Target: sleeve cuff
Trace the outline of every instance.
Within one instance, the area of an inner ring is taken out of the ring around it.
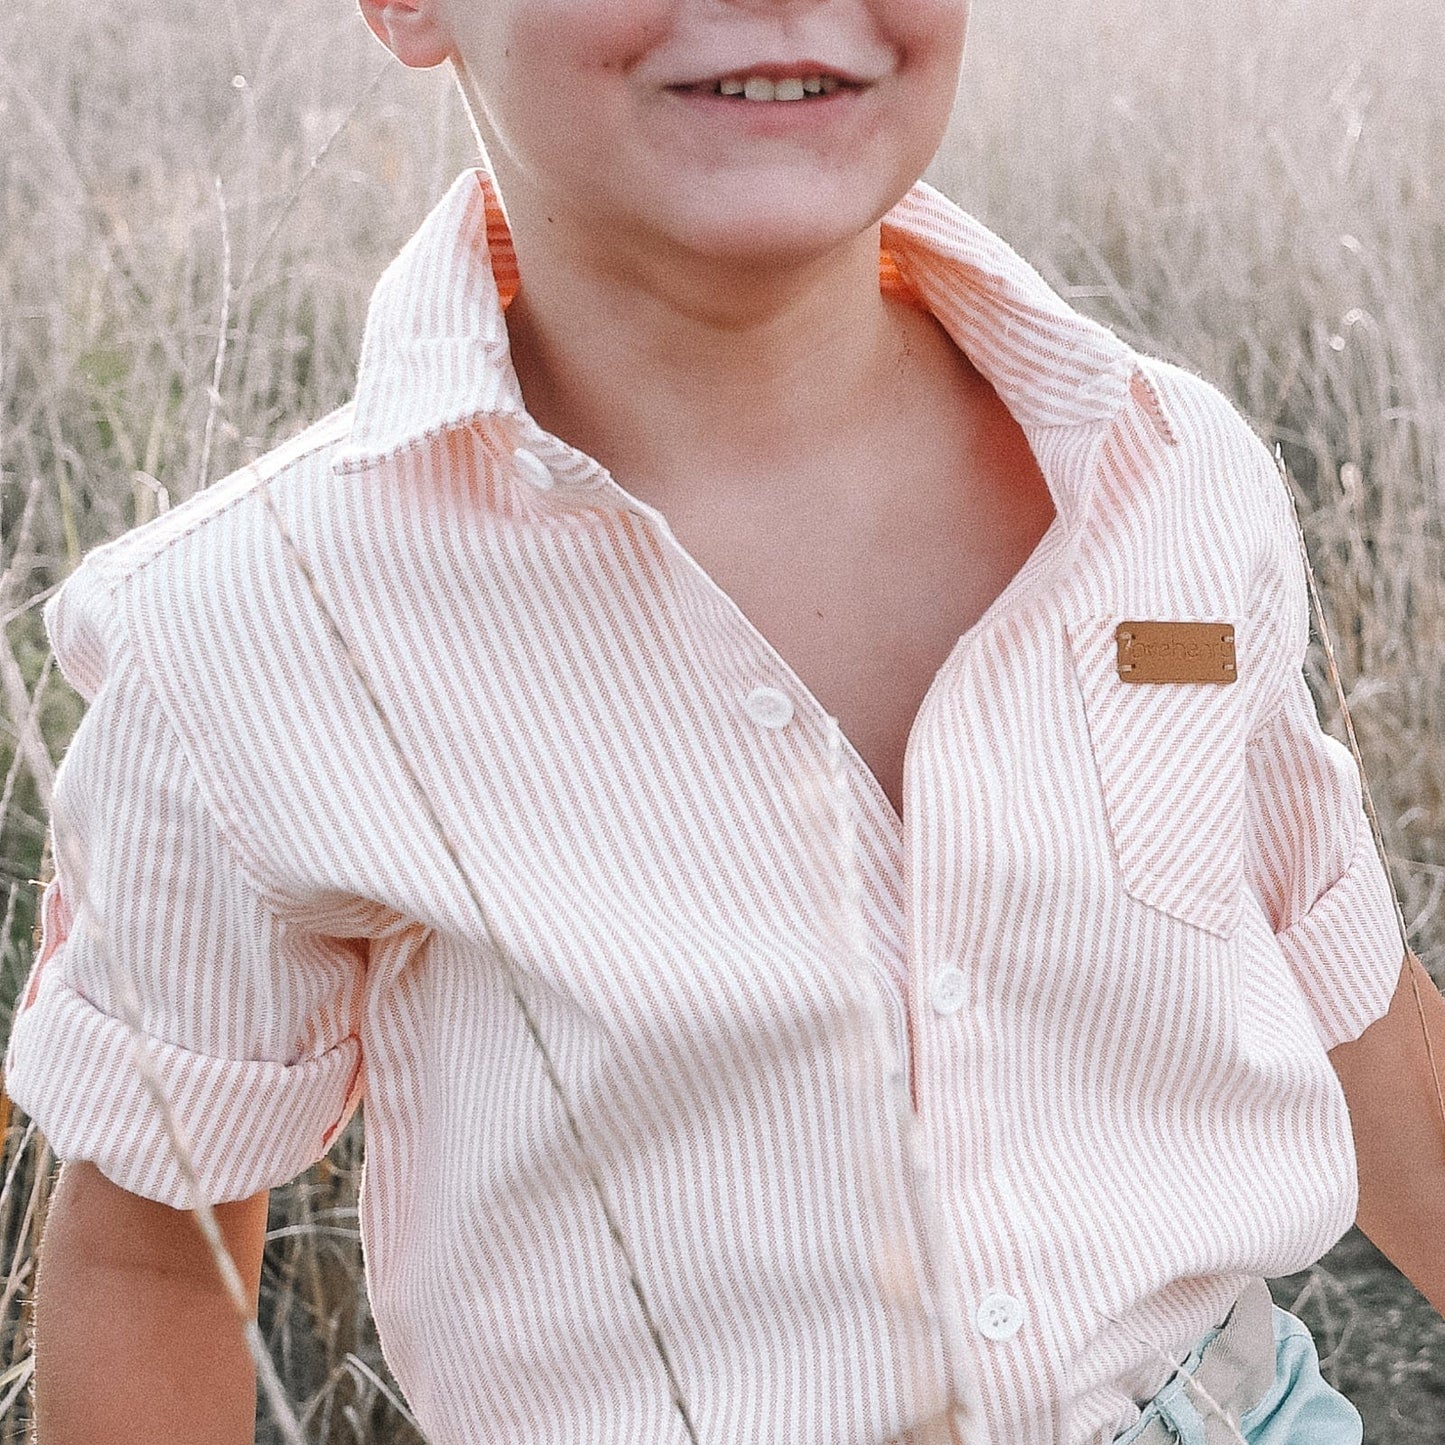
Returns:
[[[162,1114],[136,1070],[130,1029],[68,986],[55,968],[43,972],[32,1002],[17,1013],[5,1059],[5,1085],[13,1101],[37,1123],[59,1159],[92,1161],[112,1182],[133,1193],[180,1209],[193,1207],[191,1189],[178,1166]],[[201,1195],[213,1204],[243,1198],[293,1179],[323,1155],[359,1102],[362,1054],[359,1040],[352,1034],[322,1055],[293,1064],[208,1057],[150,1037],[143,1040],[191,1152]]]
[[[1404,956],[1391,889],[1375,849],[1370,827],[1362,821],[1348,868],[1304,916],[1276,937],[1281,949],[1306,996],[1326,1050],[1354,1039],[1388,1010],[1400,977]]]

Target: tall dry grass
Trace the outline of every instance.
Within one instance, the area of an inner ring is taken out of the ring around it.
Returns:
[[[1200,7],[1177,0],[977,0],[972,49],[957,124],[932,177],[1007,235],[1075,301],[1144,347],[1216,380],[1289,459],[1382,818],[1419,951],[1439,978],[1445,973],[1444,759],[1434,743],[1445,675],[1441,484],[1445,410],[1445,97],[1435,67],[1445,45],[1445,9],[1435,0],[1237,0]],[[229,4],[13,0],[0,14],[0,704],[0,1034],[28,965],[44,842],[43,787],[80,714],[48,661],[37,609],[82,553],[238,465],[349,395],[369,284],[460,166],[472,161],[469,130],[445,75],[410,75],[385,62],[346,0],[284,0],[264,13]],[[355,1206],[362,1139],[354,1126],[328,1160],[274,1196],[261,1325],[309,1440],[400,1442],[416,1437],[384,1369],[361,1290]],[[1373,1445],[1445,1441],[1445,1328],[1355,1236],[1308,1276],[1276,1286],[1315,1326],[1336,1379],[1362,1403]],[[27,1433],[28,1294],[52,1170],[39,1135],[17,1116],[6,1119],[0,1173],[0,1445]]]

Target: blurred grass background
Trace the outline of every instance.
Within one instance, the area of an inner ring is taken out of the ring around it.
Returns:
[[[1438,980],[1445,976],[1444,755],[1435,740],[1445,676],[1441,506],[1445,363],[1445,7],[1433,0],[1218,0],[979,0],[955,128],[930,177],[1011,240],[1070,298],[1145,350],[1192,367],[1220,385],[1288,459],[1415,946]],[[0,1038],[30,962],[45,829],[36,781],[61,757],[81,708],[49,664],[38,608],[83,553],[245,462],[349,396],[370,285],[459,168],[474,161],[470,131],[446,73],[407,74],[372,42],[349,0],[282,0],[260,13],[225,4],[14,0],[0,12],[0,903]],[[355,1212],[363,1143],[355,1123],[328,1160],[273,1198],[261,1318],[311,1441],[419,1440],[384,1368],[365,1304]],[[1445,1443],[1445,1324],[1356,1233],[1312,1270],[1274,1287],[1315,1329],[1329,1377],[1361,1406],[1370,1445]],[[52,1166],[40,1135],[6,1107],[0,1194],[0,1445],[26,1439],[30,1289]],[[1313,678],[1326,722],[1338,726],[1316,657]]]

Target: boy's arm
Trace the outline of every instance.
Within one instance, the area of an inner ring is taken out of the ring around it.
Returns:
[[[1445,1080],[1445,1002],[1422,965],[1411,957],[1403,969],[1389,1009],[1357,1039],[1334,1047],[1329,1056],[1342,1084],[1350,1112],[1360,1179],[1358,1226],[1441,1313],[1445,1316],[1445,1131],[1411,975],[1416,982],[1437,1067]]]
[[[193,1215],[121,1190],[90,1163],[76,1161],[63,1165],[41,1245],[36,1302],[36,1445],[108,1445],[119,1440],[142,1440],[155,1445],[251,1445],[255,1429],[255,1375],[238,1320]],[[215,1215],[252,1299],[259,1289],[269,1190],[250,1198],[215,1206]]]

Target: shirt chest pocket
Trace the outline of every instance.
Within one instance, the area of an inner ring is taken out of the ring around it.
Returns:
[[[1136,900],[1225,939],[1232,935],[1239,920],[1244,883],[1247,711],[1243,689],[1237,683],[1126,683],[1117,667],[1116,618],[1070,621],[1067,630],[1113,855],[1123,889]]]

